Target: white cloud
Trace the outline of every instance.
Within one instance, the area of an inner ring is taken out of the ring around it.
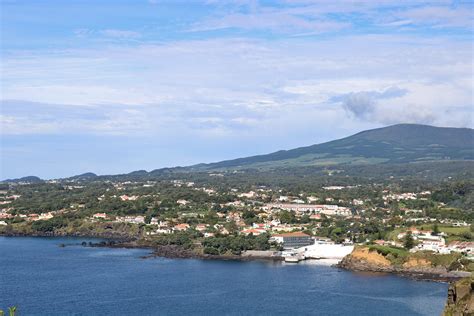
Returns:
[[[338,31],[357,27],[354,21],[368,27],[373,26],[377,27],[381,26],[403,30],[408,26],[413,26],[429,28],[460,28],[471,31],[474,14],[470,3],[458,3],[449,0],[403,1],[344,0],[336,1],[313,0],[311,1],[284,1],[271,4],[267,3],[263,4],[256,1],[236,1],[208,2],[214,6],[218,3],[222,9],[209,17],[199,21],[190,28],[191,31],[208,31],[233,28],[239,30],[270,31],[274,33],[287,34],[294,36],[306,36]]]
[[[422,25],[422,24],[429,25],[439,28],[444,27],[453,27],[472,28],[474,20],[474,12],[471,5],[467,4],[467,6],[462,6],[455,8],[448,6],[430,6],[413,8],[395,13],[394,15],[402,19],[409,19],[413,24]]]
[[[71,50],[55,52],[33,52],[9,56],[3,65],[4,79],[2,98],[16,101],[16,103],[3,102],[2,114],[8,117],[9,128],[3,129],[1,133],[81,133],[147,135],[163,135],[170,131],[182,135],[194,134],[209,137],[228,137],[232,135],[272,135],[276,131],[284,137],[312,124],[329,127],[326,120],[331,119],[348,129],[406,121],[456,126],[473,126],[466,118],[472,105],[471,68],[472,54],[469,43],[440,38],[435,40],[404,36],[379,36],[358,36],[315,41],[293,40],[273,40],[220,39],[141,45],[130,47],[114,46],[98,49]],[[26,111],[21,103],[34,102]],[[347,110],[361,118],[355,122]],[[350,52],[342,47],[351,47]]]

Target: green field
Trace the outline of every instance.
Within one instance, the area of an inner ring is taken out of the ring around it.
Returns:
[[[439,230],[444,233],[448,234],[448,238],[449,241],[454,240],[456,240],[456,238],[449,238],[450,237],[454,237],[464,234],[462,233],[470,232],[470,227],[456,227],[444,225],[438,225]],[[398,228],[391,232],[390,232],[387,239],[397,241],[397,236],[398,234],[407,230],[407,228]],[[418,229],[423,230],[431,230],[433,229],[433,225],[423,224],[425,225],[418,225],[414,226]]]

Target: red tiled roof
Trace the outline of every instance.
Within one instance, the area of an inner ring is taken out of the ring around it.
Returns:
[[[260,233],[264,232],[264,230],[260,229],[245,229],[247,230],[243,230],[242,232],[247,233],[251,233],[255,232]]]

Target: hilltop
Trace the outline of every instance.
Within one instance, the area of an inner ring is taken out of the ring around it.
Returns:
[[[249,168],[268,169],[283,167],[350,165],[376,164],[383,163],[388,164],[433,161],[460,160],[474,160],[474,130],[467,128],[450,128],[411,124],[399,124],[391,126],[361,132],[345,138],[324,143],[288,150],[283,150],[268,154],[230,160],[207,164],[201,164],[190,167],[191,170],[247,169]]]
[[[24,177],[12,179],[6,179],[0,182],[9,183],[41,183],[45,181],[36,176],[26,176]]]
[[[212,163],[181,167],[162,168],[149,171],[139,170],[126,174],[99,176],[90,172],[63,179],[70,181],[90,181],[110,179],[149,179],[177,173],[189,173],[255,170],[263,171],[282,172],[294,175],[307,172],[309,167],[313,171],[323,171],[327,168],[344,168],[346,172],[358,175],[370,173],[409,175],[413,173],[426,175],[426,173],[444,175],[466,174],[473,164],[474,158],[474,130],[469,128],[456,128],[438,127],[414,124],[399,124],[386,127],[364,131],[348,137],[324,143],[288,150],[281,150],[273,153],[229,160]],[[10,179],[2,181],[11,183],[28,182],[34,183],[44,181],[36,177],[26,177],[18,179]]]

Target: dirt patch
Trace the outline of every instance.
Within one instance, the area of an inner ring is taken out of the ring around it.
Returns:
[[[408,261],[403,264],[403,267],[406,268],[426,268],[431,267],[431,263],[429,260],[422,258],[410,258]]]
[[[350,255],[353,259],[366,261],[368,263],[379,266],[389,266],[391,265],[390,261],[380,254],[375,251],[371,251],[370,252],[368,248],[356,248]]]

